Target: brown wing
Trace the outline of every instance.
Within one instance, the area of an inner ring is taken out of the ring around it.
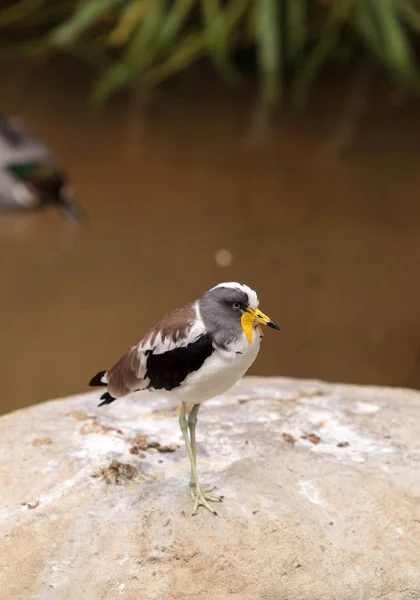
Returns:
[[[147,360],[150,355],[161,355],[178,347],[183,347],[194,341],[205,332],[204,326],[198,315],[195,303],[190,303],[173,311],[160,320],[143,338],[138,345],[134,346],[107,372],[106,377],[109,393],[116,398],[121,397],[133,391],[148,388],[150,381],[147,375]]]
[[[138,346],[134,346],[115,363],[113,367],[108,371],[106,376],[108,385],[108,390],[112,396],[118,398],[126,395],[131,391],[142,388],[142,381],[143,381],[141,365],[141,356],[138,350]]]

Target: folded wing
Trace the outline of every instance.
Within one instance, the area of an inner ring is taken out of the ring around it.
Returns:
[[[144,389],[171,390],[181,385],[191,372],[198,370],[213,351],[212,340],[206,331],[198,311],[197,303],[190,303],[170,313],[155,325],[146,335],[138,345],[132,347],[113,367],[102,376],[106,380],[108,391],[105,399],[109,402],[116,398],[124,396],[133,391]]]

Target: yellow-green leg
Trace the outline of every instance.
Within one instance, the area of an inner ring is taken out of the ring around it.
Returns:
[[[197,416],[200,405],[198,404],[194,404],[189,414],[188,419],[188,425],[190,437],[191,446],[194,463],[196,467],[196,439],[195,432],[197,420]],[[191,468],[191,475],[190,486],[192,489],[195,485],[193,474],[193,470]]]
[[[217,514],[215,510],[211,508],[208,502],[222,502],[222,497],[209,493],[214,488],[208,489],[202,489],[198,477],[196,467],[196,452],[195,429],[199,405],[195,405],[190,413],[190,417],[187,421],[186,414],[186,405],[183,401],[179,420],[180,426],[186,446],[190,462],[191,470],[191,495],[194,501],[193,515],[195,515],[200,504],[214,514]],[[188,428],[190,432],[191,441],[188,432]]]
[[[194,461],[194,465],[196,466],[196,438],[195,434],[197,419],[197,414],[201,404],[195,404],[191,410],[188,417],[188,425],[190,436],[191,447]],[[190,488],[195,488],[194,478],[192,468],[191,471]],[[223,498],[223,496],[212,495],[211,497],[213,501],[218,501],[220,502]],[[216,488],[213,485],[212,487],[204,488],[202,492],[207,493],[212,491]]]

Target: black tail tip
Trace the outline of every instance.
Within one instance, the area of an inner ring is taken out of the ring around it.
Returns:
[[[113,397],[107,392],[106,391],[101,397],[102,402],[97,406],[99,407],[109,404],[115,401],[117,399]]]
[[[103,379],[104,375],[105,377],[106,371],[100,371],[90,380],[89,385],[90,386],[94,387],[105,386],[108,384],[104,383]]]

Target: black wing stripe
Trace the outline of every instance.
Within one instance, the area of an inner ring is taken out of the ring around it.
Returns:
[[[148,388],[159,390],[162,389],[169,391],[179,386],[189,374],[199,369],[205,361],[213,352],[213,347],[210,335],[206,334],[199,338],[194,342],[183,347],[173,349],[162,354],[154,354],[151,350],[147,351],[146,376],[150,381]]]

